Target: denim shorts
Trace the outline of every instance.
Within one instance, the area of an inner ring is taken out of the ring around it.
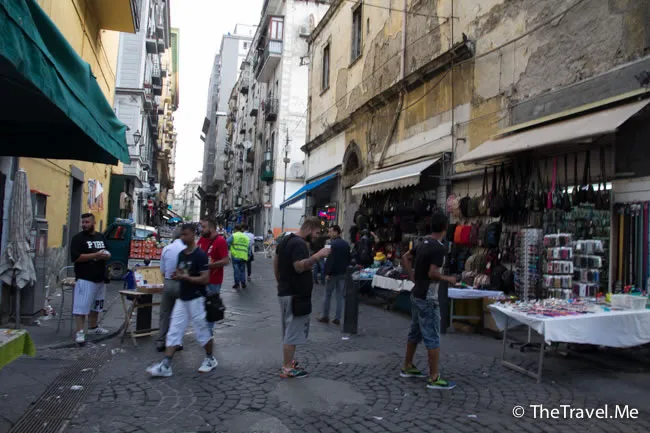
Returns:
[[[208,284],[206,287],[206,291],[208,296],[209,296],[220,293],[221,288],[221,284]]]
[[[423,341],[426,348],[430,350],[440,348],[440,308],[438,302],[433,300],[426,300],[417,298],[411,295],[411,309],[412,317],[408,340],[411,343],[418,344]]]

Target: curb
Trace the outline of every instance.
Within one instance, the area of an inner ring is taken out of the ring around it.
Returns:
[[[74,342],[71,335],[71,341],[69,342],[55,344],[44,346],[36,347],[37,351],[40,350],[53,350],[78,347],[77,343]],[[113,331],[108,334],[102,335],[98,337],[91,340],[86,340],[86,343],[97,343],[116,337],[123,331],[124,325],[123,323],[119,328]]]

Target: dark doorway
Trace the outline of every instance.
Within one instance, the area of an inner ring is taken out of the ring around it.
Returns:
[[[83,182],[75,178],[71,178],[70,208],[69,219],[69,233],[67,241],[68,245],[73,236],[80,231],[80,224],[83,194]]]

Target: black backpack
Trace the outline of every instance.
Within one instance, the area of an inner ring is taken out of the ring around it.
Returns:
[[[371,245],[367,238],[363,237],[357,244],[358,246],[357,263],[365,266],[369,266],[373,263],[372,250]]]

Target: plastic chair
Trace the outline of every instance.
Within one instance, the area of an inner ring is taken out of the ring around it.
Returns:
[[[73,304],[74,306],[74,288],[76,283],[76,279],[74,275],[74,266],[66,266],[59,271],[58,280],[61,290],[61,302],[59,308],[59,315],[57,327],[57,333],[59,332],[61,324],[65,314],[69,312],[70,320],[70,334],[71,336],[74,328]],[[72,297],[72,302],[69,309],[65,307],[65,300],[66,292],[69,292]]]

